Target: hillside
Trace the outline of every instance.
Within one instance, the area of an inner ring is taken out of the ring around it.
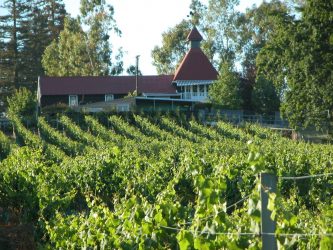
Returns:
[[[12,117],[16,136],[16,141],[0,133],[1,156],[0,177],[0,188],[1,230],[7,226],[32,225],[36,246],[47,249],[92,249],[96,247],[100,249],[261,249],[260,220],[260,186],[258,174],[262,172],[273,173],[277,176],[278,193],[270,195],[269,207],[277,223],[276,235],[281,248],[302,249],[332,249],[333,205],[331,201],[333,180],[332,171],[333,145],[312,144],[291,140],[269,130],[252,124],[246,124],[238,129],[229,123],[219,122],[212,128],[193,120],[188,121],[180,116],[142,115],[128,113],[124,115],[112,115],[105,117],[86,116],[79,121],[64,115],[55,120],[39,117],[37,130],[28,130],[18,117]],[[306,176],[300,179],[288,177]]]

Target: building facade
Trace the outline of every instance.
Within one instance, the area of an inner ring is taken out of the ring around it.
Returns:
[[[171,104],[171,108],[178,105],[185,105],[190,106],[194,103],[208,101],[208,95],[209,87],[218,77],[218,73],[200,47],[202,37],[196,28],[193,28],[188,37],[190,48],[179,66],[176,70],[174,75],[142,76],[111,76],[95,77],[89,76],[83,77],[79,76],[69,77],[40,77],[38,83],[37,97],[40,108],[60,104],[64,104],[73,107],[83,106],[93,103],[103,103],[103,108],[108,103],[112,104],[115,100],[123,98],[131,93],[136,92],[136,102],[147,105],[156,105],[156,103]]]
[[[190,48],[183,60],[176,71],[173,81],[178,93],[181,93],[181,98],[185,100],[190,100],[196,102],[204,102],[208,100],[208,95],[209,87],[218,77],[218,73],[200,47],[200,43],[203,39],[202,37],[196,28],[193,28],[187,38],[190,43]]]

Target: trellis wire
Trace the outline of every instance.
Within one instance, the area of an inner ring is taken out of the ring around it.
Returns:
[[[285,176],[277,177],[283,180],[298,180],[305,179],[314,178],[328,176],[332,176],[333,174],[333,173],[326,173],[322,174],[311,175],[299,176]]]

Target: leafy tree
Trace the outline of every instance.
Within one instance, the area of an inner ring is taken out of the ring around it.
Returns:
[[[232,65],[226,61],[222,66],[220,73],[219,78],[214,84],[210,86],[209,91],[209,97],[213,104],[217,105],[225,109],[240,109],[242,105],[242,101],[240,93],[240,83],[239,76],[233,69]]]
[[[132,65],[131,66],[130,65],[126,71],[128,75],[132,75],[135,76],[137,72],[136,71],[136,66]],[[141,77],[142,73],[138,68],[138,75],[140,75]]]
[[[107,4],[105,0],[81,0],[81,4],[80,8],[81,14],[81,20],[83,24],[89,26],[89,29],[87,33],[87,41],[90,52],[91,50],[90,58],[91,56],[95,74],[98,75],[119,74],[123,71],[122,65],[123,66],[121,59],[122,55],[122,51],[118,52],[115,58],[116,63],[112,66],[112,50],[110,44],[110,32],[113,31],[117,35],[121,35],[121,32],[118,28],[116,22],[113,17],[114,15],[114,9],[112,5]]]
[[[192,26],[190,22],[186,20],[182,20],[179,24],[172,28],[162,34],[162,47],[155,46],[152,52],[153,64],[156,68],[158,74],[173,74],[188,50],[188,47],[186,39],[188,34],[190,31]]]
[[[256,59],[258,54],[275,31],[279,29],[282,20],[287,20],[293,18],[289,15],[290,9],[285,3],[276,0],[265,2],[258,6],[253,6],[244,13],[239,14],[236,21],[236,25],[238,32],[235,45],[237,61],[242,65],[240,69],[242,76],[241,94],[243,101],[243,108],[247,110],[255,110],[256,112],[263,113],[278,110],[279,105],[279,101],[277,97],[275,98],[273,89],[270,88],[268,82],[265,82],[262,77],[257,78],[257,72]],[[264,100],[267,96],[271,96],[273,103]],[[256,93],[252,93],[253,89]],[[269,109],[263,108],[265,106]],[[268,83],[263,85],[262,83]]]
[[[107,5],[105,1],[99,1],[81,0],[81,16],[76,20],[69,18],[66,20],[64,31],[62,31],[58,40],[54,40],[50,46],[45,51],[43,58],[43,66],[46,71],[47,75],[59,76],[90,75],[100,76],[98,75],[121,74],[123,64],[121,60],[122,56],[121,49],[115,57],[115,65],[112,64],[112,50],[109,41],[110,37],[108,32],[113,31],[119,35],[120,33],[113,18],[114,11],[112,5]],[[87,31],[82,30],[82,26],[87,27]]]
[[[252,96],[251,101],[252,99],[252,103],[254,110],[262,114],[269,114],[275,111],[278,111],[279,109],[280,104],[280,100],[276,90],[275,87],[272,82],[267,80],[261,76],[259,76],[256,82],[253,87]]]
[[[36,110],[36,96],[31,91],[26,88],[20,88],[16,90],[15,90],[14,94],[7,99],[8,105],[8,112],[9,116],[14,115],[23,116],[33,118]]]
[[[190,6],[190,14],[187,16],[190,17],[190,21],[193,26],[202,27],[203,21],[204,21],[203,18],[206,14],[207,8],[200,0],[192,0]]]
[[[13,90],[17,89],[21,86],[25,86],[34,89],[36,86],[38,76],[44,74],[41,64],[41,56],[46,46],[49,45],[53,38],[58,36],[59,32],[63,27],[63,19],[66,14],[62,0],[45,0],[37,1],[15,0],[6,0],[1,2],[0,31],[0,89],[0,102],[4,103],[8,95],[12,94]]]
[[[166,32],[162,34],[162,46],[160,47],[156,46],[152,52],[153,64],[156,68],[158,73],[168,74],[172,74],[184,56],[188,49],[186,41],[186,37],[193,26],[197,26],[205,38],[204,42],[202,44],[202,49],[213,64],[218,68],[226,61],[227,61],[233,64],[236,58],[238,37],[238,18],[240,14],[235,8],[239,1],[237,0],[229,0],[225,1],[213,0],[208,1],[208,6],[204,5],[200,0],[192,0],[190,7],[190,13],[188,20],[184,20]]]
[[[279,91],[283,91],[282,113],[287,118],[292,127],[307,127],[314,124],[318,129],[328,127],[332,133],[332,121],[333,101],[333,83],[332,79],[333,57],[333,25],[331,15],[333,8],[331,1],[319,0],[306,0],[301,11],[300,19],[281,22],[279,28],[266,44],[259,54],[257,59],[257,63],[259,72],[263,73],[267,79],[272,80]]]
[[[54,40],[46,49],[43,56],[42,63],[47,75],[54,76],[76,76],[97,75],[94,69],[94,65],[91,57],[91,53],[87,44],[86,36],[79,23],[78,20],[70,18],[66,18],[64,30],[60,33],[59,40]]]
[[[256,58],[259,52],[264,46],[266,42],[275,31],[280,28],[281,20],[288,19],[292,19],[289,15],[290,10],[288,6],[278,0],[274,0],[269,2],[264,2],[259,6],[254,6],[246,11],[245,13],[238,16],[237,22],[239,33],[238,32],[237,48],[237,52],[239,55],[242,68],[242,75],[254,85],[257,73],[256,62]]]
[[[12,72],[13,74],[13,67],[12,62],[10,55],[10,49],[8,45],[4,40],[3,38],[5,37],[3,29],[0,28],[0,73],[1,71],[0,78],[0,106],[0,110],[2,113],[5,109],[4,103],[8,95],[13,91],[13,87],[14,87],[12,83],[13,77]]]
[[[239,0],[226,0],[222,1],[218,0],[208,0],[208,7],[205,18],[205,29],[207,36],[207,43],[210,44],[210,50],[209,57],[214,58],[215,62],[214,64],[220,67],[226,62],[233,63],[236,58],[236,48],[237,34],[238,32],[236,23],[239,12],[234,8],[239,4]]]
[[[237,73],[239,77],[240,85],[239,89],[240,95],[241,101],[242,99],[242,104],[241,108],[244,110],[249,111],[253,111],[252,98],[252,92],[254,84],[252,82],[245,78],[241,77],[239,73],[237,71]]]
[[[205,14],[206,10],[206,6],[202,4],[200,0],[192,0],[190,6],[190,12],[187,20],[183,19],[180,23],[164,32],[162,35],[162,47],[155,46],[152,52],[153,64],[159,74],[173,74],[188,50],[187,36],[191,30],[194,26],[198,27],[202,31],[204,31],[203,26],[203,18]],[[205,40],[203,46],[205,53],[209,51],[209,46]]]

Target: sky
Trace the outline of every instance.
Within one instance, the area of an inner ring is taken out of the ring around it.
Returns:
[[[152,64],[151,52],[156,45],[161,46],[162,42],[162,33],[173,27],[177,24],[189,14],[189,6],[192,0],[120,0],[114,1],[108,0],[106,1],[114,6],[115,13],[114,17],[118,26],[122,32],[122,36],[119,38],[114,35],[110,38],[114,51],[121,47],[125,53],[123,58],[125,70],[131,65],[135,65],[135,57],[140,54],[139,64],[139,68],[144,75],[153,75],[157,74],[155,68]],[[76,17],[79,13],[80,0],[63,0],[66,6],[67,11],[72,17]],[[263,0],[240,0],[240,4],[237,9],[243,11],[254,4],[259,5]],[[203,3],[207,3],[209,0],[202,0]]]
[[[135,59],[136,55],[140,55],[139,64],[139,68],[144,75],[153,75],[157,74],[155,68],[152,64],[151,52],[156,45],[160,46],[162,43],[162,33],[173,27],[189,14],[189,7],[191,0],[124,0],[112,1],[106,0],[114,6],[115,13],[114,17],[118,26],[122,32],[122,36],[119,38],[111,36],[111,43],[114,49],[122,47],[125,53],[123,58],[124,64],[124,74],[126,74],[126,69],[131,65],[135,65]],[[79,13],[80,0],[64,0],[66,6],[66,10],[74,17]],[[243,11],[254,4],[259,5],[263,0],[240,0],[240,4],[237,9]],[[203,0],[202,3],[207,3],[207,0]]]

